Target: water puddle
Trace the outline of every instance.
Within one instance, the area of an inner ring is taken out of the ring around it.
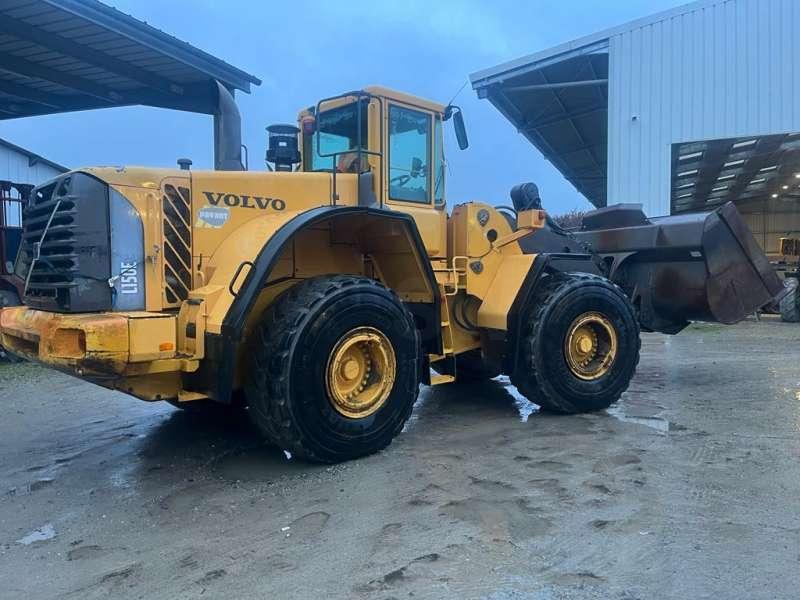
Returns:
[[[516,408],[519,414],[521,422],[526,423],[532,414],[539,412],[540,407],[534,403],[531,402],[521,394],[519,392],[516,387],[512,385],[508,376],[498,376],[495,380],[501,384],[512,397]]]
[[[30,545],[37,542],[47,541],[56,537],[56,531],[51,523],[48,523],[43,526],[33,531],[16,541],[18,543],[24,545]]]
[[[655,430],[660,433],[665,434],[670,431],[670,422],[663,418],[656,416],[634,416],[625,414],[625,405],[618,404],[606,409],[606,413],[620,421],[628,423],[643,425]]]

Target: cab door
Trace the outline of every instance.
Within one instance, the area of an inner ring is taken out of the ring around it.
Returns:
[[[391,209],[410,214],[416,223],[429,257],[446,257],[446,212],[444,204],[444,170],[441,158],[441,135],[441,122],[438,115],[415,107],[395,102],[389,102],[385,116],[386,176],[384,180],[384,198]]]

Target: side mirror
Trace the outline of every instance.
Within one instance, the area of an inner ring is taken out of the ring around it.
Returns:
[[[459,107],[452,105],[448,105],[445,110],[444,117],[444,121],[448,120],[452,117],[458,145],[461,150],[465,150],[469,145],[469,143],[461,109]]]
[[[412,157],[412,163],[410,172],[411,176],[415,178],[419,176],[423,169],[423,164],[421,159],[417,157]]]
[[[301,118],[301,128],[305,136],[309,136],[313,135],[316,131],[317,127],[316,118],[311,115],[307,115]]]

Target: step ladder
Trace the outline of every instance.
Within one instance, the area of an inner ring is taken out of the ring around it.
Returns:
[[[451,372],[456,373],[456,358],[454,352],[454,340],[452,327],[449,319],[448,296],[453,295],[448,293],[443,283],[439,285],[440,296],[442,300],[440,306],[440,319],[442,342],[442,354],[433,357],[435,362],[442,361],[449,361],[451,365]],[[455,375],[444,374],[430,374],[430,385],[438,385],[455,382]]]

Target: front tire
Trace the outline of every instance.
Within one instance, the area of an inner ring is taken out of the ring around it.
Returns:
[[[417,397],[420,379],[420,341],[413,317],[394,294],[376,281],[361,277],[336,275],[311,278],[297,284],[285,292],[269,307],[255,336],[245,389],[251,417],[270,442],[298,457],[319,462],[339,462],[370,454],[385,448],[400,431],[409,417]]]
[[[533,299],[528,320],[522,330],[520,363],[510,379],[521,393],[544,410],[557,413],[579,413],[604,409],[614,403],[627,388],[638,364],[640,348],[639,327],[633,307],[621,289],[603,277],[580,273],[547,275]]]

